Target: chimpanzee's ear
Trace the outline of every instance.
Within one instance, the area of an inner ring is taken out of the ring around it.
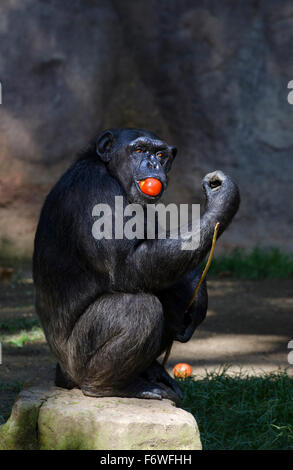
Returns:
[[[104,162],[109,162],[111,158],[111,151],[113,144],[114,137],[111,131],[104,131],[98,138],[96,147],[96,151],[97,153]]]
[[[174,159],[177,154],[177,148],[173,146],[170,147],[170,148],[173,159]]]

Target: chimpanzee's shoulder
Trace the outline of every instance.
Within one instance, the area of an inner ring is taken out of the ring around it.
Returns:
[[[88,145],[81,149],[77,154],[75,160],[75,162],[89,161],[90,160],[96,161],[98,160],[98,156],[96,150],[96,142],[95,140],[91,140]]]

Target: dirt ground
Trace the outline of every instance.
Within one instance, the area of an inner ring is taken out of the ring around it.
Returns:
[[[225,364],[231,364],[231,372],[242,369],[252,375],[287,367],[289,372],[293,374],[293,365],[288,365],[288,342],[293,339],[293,323],[292,319],[293,299],[292,280],[273,280],[253,281],[225,279],[213,279],[208,281],[209,299],[208,317],[195,333],[193,338],[186,344],[175,343],[168,364],[169,372],[177,362],[187,362],[192,366],[194,374],[203,374],[206,370],[213,370]],[[20,347],[3,344],[2,361],[0,368],[0,383],[23,382],[39,379],[53,378],[55,362],[44,339]],[[34,318],[34,291],[32,281],[26,277],[22,283],[15,283],[11,285],[0,283],[0,321],[15,318]],[[13,402],[15,391],[7,392],[0,388],[0,416],[2,408]]]
[[[288,367],[289,374],[293,373],[293,366],[288,365],[288,342],[293,339],[293,280],[264,280],[260,281],[234,280],[210,280],[208,284],[209,298],[209,307],[207,317],[189,342],[184,344],[175,343],[170,360],[170,366],[182,361],[187,362],[191,365],[195,374],[201,374],[206,370],[212,370],[224,364],[231,364],[230,372],[242,370],[253,375]]]

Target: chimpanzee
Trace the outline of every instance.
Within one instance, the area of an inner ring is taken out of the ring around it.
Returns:
[[[206,199],[205,209],[200,221],[200,244],[194,250],[182,250],[181,237],[130,239],[124,237],[98,240],[92,235],[93,207],[98,203],[104,203],[114,208],[115,196],[121,196],[125,204],[137,203],[145,207],[158,201],[167,186],[167,177],[177,151],[151,132],[141,129],[126,128],[106,130],[82,152],[49,193],[42,209],[36,234],[33,261],[33,273],[36,290],[36,309],[52,352],[57,357],[56,385],[66,388],[79,387],[86,396],[116,396],[160,399],[165,398],[177,399],[182,395],[178,386],[156,359],[165,351],[173,340],[187,342],[205,317],[207,308],[207,292],[205,282],[201,286],[195,302],[186,315],[185,311],[201,273],[199,265],[209,251],[216,222],[220,222],[219,234],[223,232],[237,211],[240,199],[237,185],[221,171],[210,173],[202,180]],[[148,191],[144,190],[143,184],[150,181],[157,183]]]

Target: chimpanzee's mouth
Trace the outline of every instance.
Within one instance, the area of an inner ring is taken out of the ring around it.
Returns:
[[[148,177],[140,180],[135,180],[137,188],[144,196],[149,198],[152,199],[158,198],[162,193],[164,189],[163,183],[157,178],[152,177]]]

